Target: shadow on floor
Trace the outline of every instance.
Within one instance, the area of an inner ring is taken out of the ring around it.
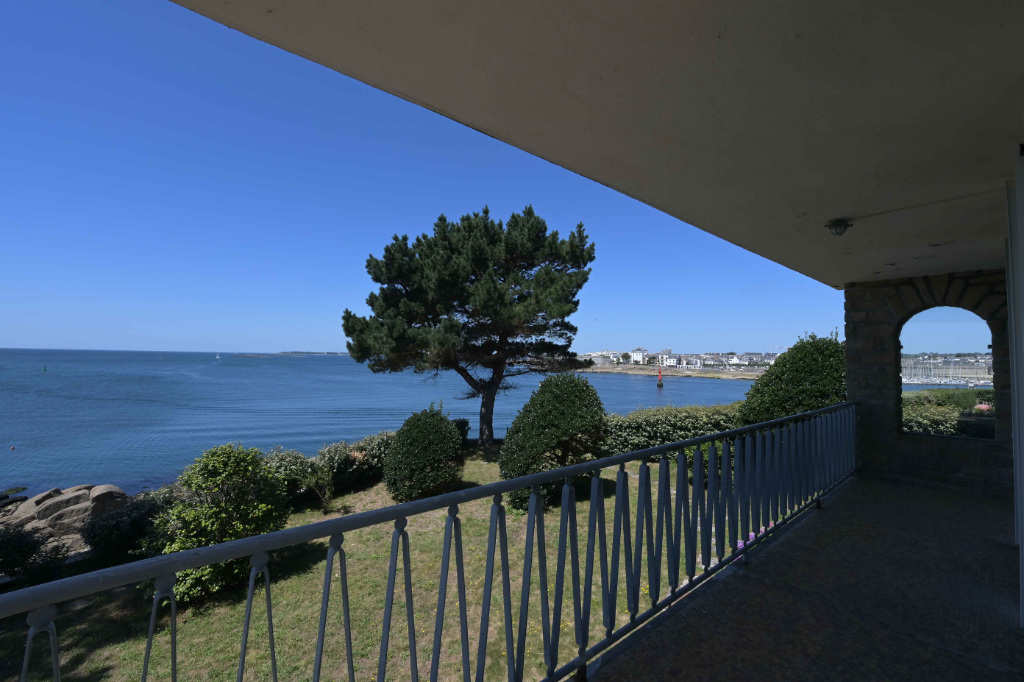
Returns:
[[[1024,675],[1024,631],[1018,625],[1018,551],[1013,545],[1013,503],[912,486],[858,476],[824,499],[822,510],[814,510],[751,555],[749,564],[737,564],[696,590],[590,667],[590,679],[605,682],[638,679],[636,671],[644,670],[643,680],[1020,680]]]

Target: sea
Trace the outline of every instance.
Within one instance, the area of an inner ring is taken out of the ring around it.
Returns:
[[[469,418],[473,436],[478,428],[479,400],[459,400],[467,385],[451,372],[432,378],[412,373],[376,374],[345,355],[243,355],[215,353],[0,349],[0,489],[24,485],[29,495],[51,488],[83,484],[116,484],[130,494],[171,482],[206,449],[232,441],[266,450],[276,445],[313,455],[326,443],[356,440],[384,429],[397,429],[409,415],[434,403],[452,416]],[[744,380],[679,377],[666,377],[660,390],[655,376],[597,373],[585,375],[597,390],[608,412],[624,413],[646,406],[724,404],[743,399],[752,382]],[[494,416],[495,435],[502,436],[542,378],[529,375],[518,378],[518,386],[497,398]]]

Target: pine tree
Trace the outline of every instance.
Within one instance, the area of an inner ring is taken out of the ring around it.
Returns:
[[[496,395],[515,386],[511,380],[524,374],[560,372],[585,366],[570,349],[577,328],[566,319],[579,309],[578,293],[588,280],[596,253],[581,223],[563,240],[556,231],[549,232],[545,222],[528,205],[521,214],[513,213],[506,223],[492,220],[488,208],[450,223],[443,214],[436,221],[432,235],[422,234],[410,244],[409,235],[395,236],[379,259],[371,255],[365,264],[371,279],[381,287],[366,299],[372,314],[363,318],[346,309],[342,320],[351,356],[377,373],[411,370],[421,373],[457,372],[469,386],[463,398],[481,398],[479,443],[493,443],[493,411]]]

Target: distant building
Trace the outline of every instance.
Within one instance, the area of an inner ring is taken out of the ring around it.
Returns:
[[[630,352],[630,360],[632,364],[645,364],[649,355],[646,349],[638,347],[634,349]]]

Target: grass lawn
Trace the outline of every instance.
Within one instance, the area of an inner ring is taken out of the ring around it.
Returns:
[[[140,589],[124,588],[59,606],[57,623],[63,680],[139,680],[141,673],[150,608]],[[280,680],[309,680],[312,676],[327,549],[326,540],[277,552],[270,563],[278,673]],[[392,527],[390,523],[345,534],[356,679],[375,680],[383,616]],[[236,673],[245,606],[244,590],[202,606],[179,610],[178,637],[178,680],[231,680]],[[424,679],[430,672],[446,511],[438,511],[409,519],[417,663]],[[471,667],[475,673],[491,501],[487,499],[462,505],[461,512],[466,573]],[[321,680],[347,680],[341,596],[335,562]],[[440,679],[461,680],[461,657],[455,564],[453,551],[440,659]],[[390,679],[408,679],[410,650],[400,561],[387,666]],[[272,679],[264,595],[255,595],[246,666],[247,680]],[[504,620],[499,565],[496,565],[486,664],[487,679],[506,680]],[[19,674],[27,629],[22,615],[0,621],[0,680],[16,679]],[[510,510],[507,514],[514,628],[518,628],[526,517]],[[528,624],[526,679],[544,677],[537,561],[535,554]],[[333,501],[331,516],[355,513],[393,504],[382,484],[339,497]],[[153,649],[149,679],[170,679],[170,646],[168,609],[164,607]],[[576,655],[570,562],[568,552],[559,659],[562,664]],[[468,458],[463,478],[467,485],[482,485],[500,479],[493,452],[476,451]],[[545,513],[549,592],[553,607],[560,511],[556,505]],[[603,637],[599,563],[595,558],[590,645]],[[585,493],[577,502],[581,582],[585,564],[590,503]],[[49,656],[43,636],[37,636],[33,652],[33,679],[48,679]],[[619,570],[618,626],[627,622],[624,564]],[[296,526],[324,519],[317,510],[293,513],[289,525]],[[609,555],[611,551],[614,493],[604,497]],[[629,465],[631,506],[636,509],[638,464]],[[649,608],[645,547],[640,612]],[[662,597],[668,589],[667,572],[663,568]],[[654,464],[651,481],[657,486],[657,468]],[[614,481],[614,468],[602,475]]]

